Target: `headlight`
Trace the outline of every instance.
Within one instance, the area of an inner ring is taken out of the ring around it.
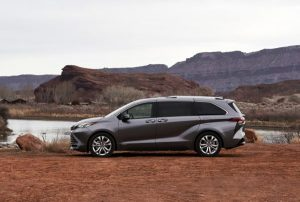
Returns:
[[[77,128],[86,128],[90,126],[96,124],[93,122],[89,122],[85,123],[81,123],[77,125]]]

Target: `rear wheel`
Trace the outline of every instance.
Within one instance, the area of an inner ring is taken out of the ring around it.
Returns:
[[[104,133],[100,133],[92,137],[91,142],[90,140],[89,150],[93,156],[102,157],[107,157],[111,156],[113,152],[115,147],[115,143],[113,138],[109,135]]]
[[[210,132],[207,132],[202,134],[197,138],[196,143],[196,149],[197,153],[201,156],[211,157],[216,156],[218,155],[221,149],[221,141],[219,137],[214,133]]]

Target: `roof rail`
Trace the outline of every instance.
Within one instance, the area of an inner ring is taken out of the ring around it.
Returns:
[[[206,99],[204,98],[209,99],[224,100],[224,98],[220,96],[219,97],[209,96],[181,96],[174,95],[170,96],[166,96],[166,98],[202,98]]]

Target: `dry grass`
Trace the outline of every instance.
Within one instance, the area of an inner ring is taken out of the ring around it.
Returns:
[[[43,118],[55,120],[78,120],[98,116],[103,116],[109,112],[108,106],[90,105],[83,105],[85,106],[79,105],[73,106],[67,105],[45,104],[21,104],[17,105],[6,105],[9,110],[10,118],[29,119],[43,119]]]
[[[55,153],[67,153],[69,151],[70,147],[70,142],[69,140],[64,138],[65,139],[60,138],[56,138],[49,142],[45,142],[45,146],[43,150],[44,152]]]
[[[242,112],[246,115],[246,119],[249,126],[265,126],[275,128],[285,128],[283,127],[293,128],[299,130],[300,128],[300,104],[293,102],[289,102],[287,98],[283,101],[277,102],[279,100],[283,97],[277,97],[272,100],[266,101],[263,103],[249,103],[241,102],[237,103]]]

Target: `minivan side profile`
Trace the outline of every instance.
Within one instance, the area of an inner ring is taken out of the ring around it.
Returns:
[[[168,97],[149,98],[134,101],[118,109],[103,117],[87,119],[80,121],[71,127],[71,149],[90,153],[94,156],[105,157],[111,156],[114,151],[131,150],[194,150],[201,156],[205,156],[209,157],[218,155],[222,148],[230,149],[245,144],[244,136],[245,136],[244,130],[245,122],[244,116],[237,107],[233,100],[225,99],[218,97],[194,96],[170,96]]]

